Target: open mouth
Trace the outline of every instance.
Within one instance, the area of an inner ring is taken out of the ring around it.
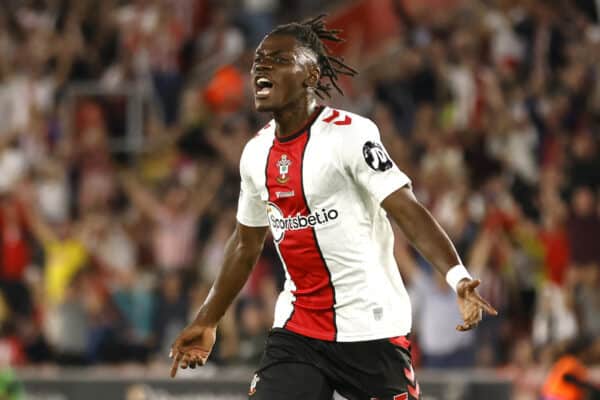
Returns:
[[[264,97],[268,96],[271,92],[271,90],[273,87],[273,83],[267,78],[263,77],[259,77],[255,79],[255,83],[256,95],[259,97]]]

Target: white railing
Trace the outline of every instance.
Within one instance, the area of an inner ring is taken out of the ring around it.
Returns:
[[[90,98],[100,101],[118,97],[125,97],[125,124],[123,132],[111,132],[110,139],[110,150],[116,152],[137,153],[143,149],[146,113],[151,112],[157,114],[158,118],[163,119],[163,112],[162,108],[157,100],[151,84],[130,82],[114,87],[108,87],[95,81],[70,83],[67,87],[62,103],[64,110],[63,120],[66,134],[72,136],[74,131],[73,122],[78,101]]]

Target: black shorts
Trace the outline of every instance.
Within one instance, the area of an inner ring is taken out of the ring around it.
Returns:
[[[269,335],[263,357],[250,385],[249,400],[331,400],[335,390],[348,400],[419,400],[419,387],[411,364],[410,343],[406,337],[357,342],[329,342],[305,337],[283,329],[273,329]]]

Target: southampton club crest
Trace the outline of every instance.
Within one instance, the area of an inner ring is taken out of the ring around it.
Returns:
[[[289,179],[289,166],[293,163],[288,159],[286,154],[282,154],[280,160],[276,163],[279,168],[279,176],[276,177],[277,182],[281,184],[286,183]]]

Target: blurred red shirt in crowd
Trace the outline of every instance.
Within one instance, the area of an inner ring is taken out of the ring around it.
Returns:
[[[22,209],[14,199],[6,198],[1,201],[0,216],[0,280],[13,282],[23,280],[24,272],[30,261],[30,253],[29,244],[26,238],[26,225]]]
[[[544,248],[544,263],[546,270],[546,277],[552,282],[558,285],[562,285],[564,281],[566,271],[569,264],[570,251],[569,248],[569,241],[567,233],[563,228],[557,228],[553,230],[544,230],[540,232],[539,236]]]

